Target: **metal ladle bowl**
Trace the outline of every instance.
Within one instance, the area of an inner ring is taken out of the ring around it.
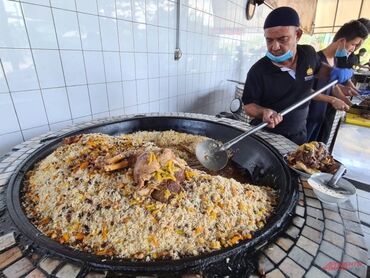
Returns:
[[[227,151],[230,147],[246,137],[260,130],[268,125],[267,123],[261,123],[252,129],[240,135],[235,138],[224,144],[212,139],[206,140],[200,143],[196,147],[196,156],[199,161],[203,166],[212,171],[216,171],[220,170],[226,166],[228,161],[228,156]],[[279,113],[283,116],[287,114],[326,90],[331,87],[335,85],[339,81],[335,80],[325,86],[294,104]]]

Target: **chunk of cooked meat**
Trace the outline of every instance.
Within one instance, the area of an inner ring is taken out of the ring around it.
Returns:
[[[164,203],[168,202],[169,199],[182,190],[182,188],[178,181],[166,180],[161,183],[158,188],[154,190],[151,194],[151,197],[156,200],[160,202]]]
[[[334,160],[332,156],[328,151],[325,145],[320,142],[312,141],[312,142],[301,145],[297,150],[288,154],[287,159],[289,165],[297,169],[305,172],[311,174],[321,171],[321,172],[334,173],[339,167],[338,163]]]
[[[63,140],[63,144],[68,145],[75,143],[76,143],[82,138],[82,134],[78,135],[76,135],[64,138]]]
[[[133,176],[134,174],[134,180],[138,186],[140,188],[144,186],[145,181],[149,180],[155,172],[159,170],[160,168],[160,164],[156,158],[154,153],[152,152],[144,152],[137,156],[137,158],[134,167]]]
[[[167,163],[171,160],[179,167],[183,170],[186,165],[186,162],[183,160],[177,157],[176,156],[171,149],[165,148],[160,152],[160,153],[158,156],[158,161],[162,167],[166,166]]]

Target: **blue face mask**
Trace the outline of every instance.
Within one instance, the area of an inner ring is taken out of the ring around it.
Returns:
[[[287,52],[282,55],[278,56],[273,55],[271,52],[267,51],[266,56],[272,61],[277,63],[281,63],[286,61],[292,58],[293,56],[293,54],[291,50],[288,50]]]
[[[344,49],[340,49],[336,51],[335,56],[336,57],[347,57],[348,55],[348,51],[347,53],[346,49],[342,48]]]

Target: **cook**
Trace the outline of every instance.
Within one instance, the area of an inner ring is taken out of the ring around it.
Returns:
[[[304,104],[295,110],[283,117],[278,112],[298,101],[308,94],[312,88],[315,76],[321,79],[332,80],[337,79],[341,84],[350,79],[353,73],[351,69],[345,69],[333,68],[326,64],[322,64],[313,47],[308,45],[299,45],[297,44],[302,34],[299,17],[296,11],[289,7],[281,7],[272,11],[267,17],[264,24],[264,35],[266,39],[267,49],[267,54],[253,65],[248,73],[243,94],[243,100],[245,112],[250,116],[254,118],[251,123],[256,125],[262,121],[268,123],[268,130],[275,133],[280,134],[298,144],[303,144],[306,140],[306,121],[308,110],[308,103]]]
[[[331,128],[334,118],[334,116],[330,122],[326,116],[327,109],[333,109],[335,114],[336,110],[343,111],[347,111],[351,104],[342,90],[343,86],[336,86],[330,89],[314,98],[309,105],[309,111],[307,119],[307,141],[318,141],[326,143],[329,138]],[[345,58],[350,53],[351,53],[368,37],[368,31],[365,25],[363,25],[359,20],[354,20],[344,24],[338,31],[333,38],[333,42],[324,49],[318,52],[318,54],[322,62],[329,64],[330,66],[334,66],[338,63],[336,57],[344,54]],[[313,85],[315,90],[325,86],[326,81],[320,80]],[[355,91],[354,85],[349,81],[347,85],[346,92],[353,90]],[[331,107],[327,105],[331,103]]]

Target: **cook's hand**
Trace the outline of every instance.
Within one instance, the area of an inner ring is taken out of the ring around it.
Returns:
[[[350,107],[349,105],[348,105],[343,101],[339,99],[334,97],[331,103],[333,107],[337,110],[342,111],[348,111]]]
[[[359,94],[359,92],[355,89],[348,86],[340,86],[340,88],[346,97],[347,96],[358,96]]]
[[[267,127],[271,128],[275,128],[275,126],[279,124],[283,119],[282,115],[271,109],[264,109],[263,112],[263,116],[262,118],[263,122],[264,122],[268,123]]]

